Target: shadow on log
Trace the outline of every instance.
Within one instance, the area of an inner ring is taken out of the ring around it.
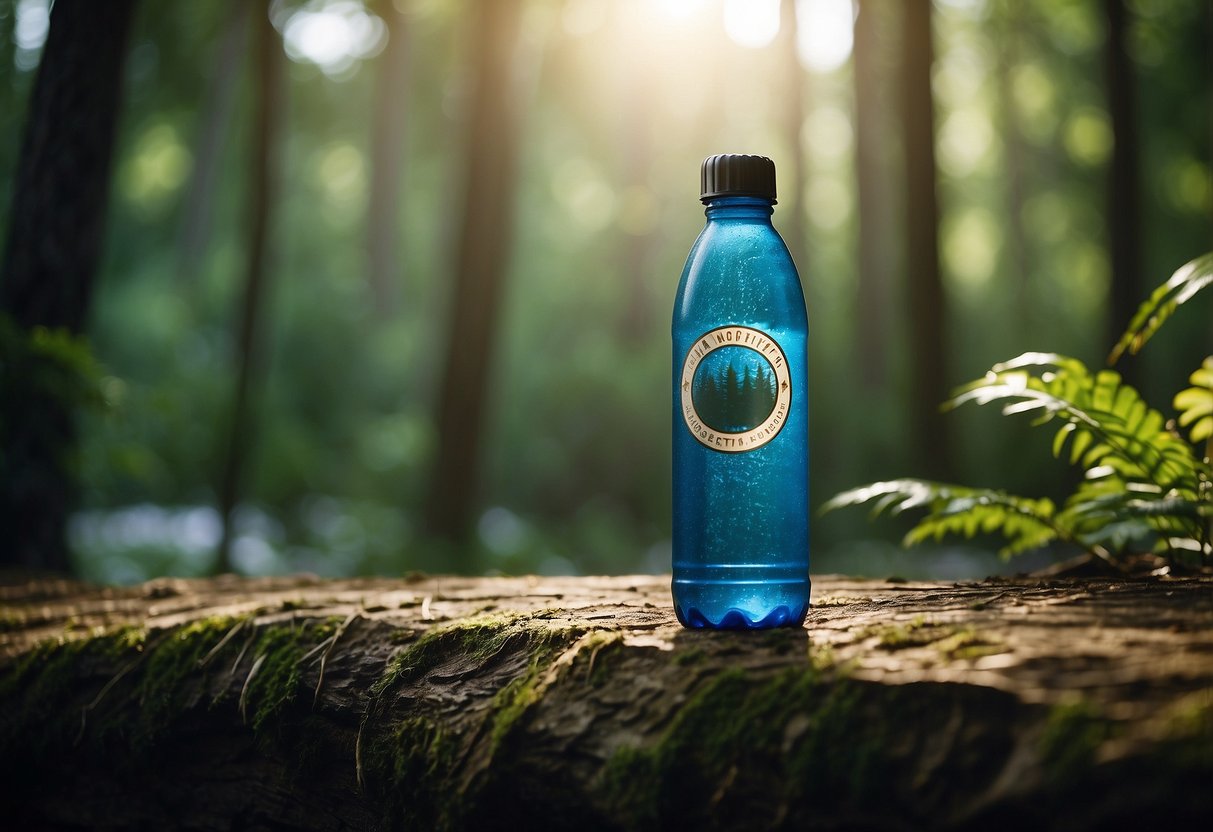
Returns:
[[[1085,829],[1202,824],[1213,811],[1213,581],[1206,579],[1132,581],[992,581],[976,584],[898,584],[819,578],[806,627],[757,633],[710,633],[681,630],[669,608],[667,581],[657,578],[322,580],[224,578],[206,581],[159,581],[128,589],[102,589],[64,581],[11,582],[1,587],[0,778],[11,828],[337,829],[342,828],[507,829]]]

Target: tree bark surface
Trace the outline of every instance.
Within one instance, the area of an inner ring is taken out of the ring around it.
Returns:
[[[0,340],[11,327],[13,336],[25,343],[41,328],[83,332],[102,250],[115,128],[119,112],[123,68],[134,0],[99,3],[82,0],[58,0],[51,11],[49,30],[30,100],[14,182],[7,239],[0,268]],[[71,404],[90,381],[72,374],[56,384],[53,362],[39,361],[20,367],[22,348],[8,342],[0,353],[0,527],[9,532],[0,553],[0,564],[36,569],[67,570],[70,566],[65,539],[66,521],[76,500],[73,468],[77,442]]]
[[[1213,579],[995,580],[972,584],[883,582],[818,577],[806,626],[765,632],[685,631],[673,618],[666,577],[580,578],[234,579],[208,580],[161,580],[131,588],[99,588],[61,580],[27,580],[0,585],[0,791],[10,828],[349,829],[727,829],[1074,829],[1203,827],[1213,808]]]

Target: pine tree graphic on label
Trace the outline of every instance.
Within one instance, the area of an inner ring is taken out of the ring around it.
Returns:
[[[719,432],[736,433],[754,429],[765,422],[775,407],[777,396],[775,376],[766,360],[755,351],[736,347],[726,347],[715,351],[702,362],[695,375],[692,396],[696,411],[706,425]]]

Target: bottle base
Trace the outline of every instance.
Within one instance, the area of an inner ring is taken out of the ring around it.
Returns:
[[[738,608],[730,608],[717,620],[712,620],[696,607],[689,607],[684,611],[680,604],[675,604],[675,612],[680,624],[690,629],[748,630],[769,629],[783,627],[800,627],[807,616],[808,604],[803,605],[797,613],[782,605],[778,606],[759,619],[752,618],[750,614]]]
[[[680,574],[672,580],[672,592],[676,616],[683,626],[693,629],[766,629],[780,627],[797,627],[803,624],[809,607],[810,583],[805,577],[777,579],[774,575],[763,580],[749,579],[749,575],[728,578],[716,577],[708,578],[706,569],[703,574],[687,577]]]

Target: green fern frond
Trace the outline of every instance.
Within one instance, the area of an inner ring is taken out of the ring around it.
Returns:
[[[1151,533],[1175,539],[1188,539],[1199,545],[1205,524],[1213,515],[1213,503],[1196,491],[1181,489],[1168,489],[1137,483],[1126,484],[1112,479],[1097,479],[1083,482],[1069,499],[1059,518],[1064,525],[1089,540],[1100,540],[1101,531],[1114,525],[1121,530],[1136,527],[1139,531],[1136,537]]]
[[[1181,266],[1170,279],[1156,289],[1146,301],[1142,303],[1134,315],[1127,329],[1109,355],[1108,364],[1113,365],[1126,350],[1131,354],[1136,354],[1178,307],[1193,297],[1202,289],[1213,283],[1213,253],[1208,253]]]
[[[1069,443],[1071,463],[1090,469],[1105,466],[1126,480],[1160,483],[1165,486],[1193,485],[1197,478],[1197,460],[1190,447],[1181,438],[1167,429],[1165,417],[1147,404],[1133,387],[1124,383],[1118,373],[1105,369],[1093,374],[1079,360],[1052,353],[1026,353],[1012,360],[994,366],[984,377],[958,389],[945,407],[953,408],[969,402],[981,405],[1003,401],[1003,414],[1036,413],[1035,425],[1058,419],[1064,421],[1053,442],[1053,454],[1060,458]]]
[[[1183,427],[1188,427],[1191,441],[1196,444],[1213,438],[1213,355],[1205,358],[1201,366],[1190,375],[1190,380],[1194,386],[1181,391],[1174,397],[1173,405],[1179,413],[1178,424]]]
[[[1204,559],[1213,556],[1213,543],[1205,542],[1185,537],[1160,537],[1153,550],[1158,554],[1168,556],[1176,552],[1190,552]]]
[[[890,481],[878,482],[841,492],[821,506],[818,514],[824,514],[845,507],[861,505],[875,501],[876,505],[871,513],[874,518],[887,511],[894,516],[908,508],[920,506],[929,503],[943,486],[928,481],[913,479],[901,479]]]
[[[1213,355],[1191,376],[1192,386],[1174,397],[1179,427],[1187,428],[1193,443],[1207,442],[1203,460],[1159,411],[1152,408],[1113,370],[1090,371],[1081,361],[1059,354],[1032,352],[992,367],[983,378],[957,389],[944,409],[970,404],[1000,403],[1004,414],[1028,413],[1034,417],[1033,425],[1061,422],[1052,442],[1053,455],[1085,469],[1085,478],[1060,511],[1048,499],[1034,500],[994,490],[969,488],[914,479],[879,482],[841,493],[825,504],[822,513],[846,506],[871,504],[873,516],[921,508],[927,513],[904,538],[906,546],[956,533],[970,538],[980,533],[1001,533],[1008,541],[999,554],[1008,557],[1058,540],[1073,544],[1115,566],[1119,563],[1109,552],[1152,547],[1170,559],[1179,551],[1197,552],[1204,564],[1213,554]],[[1136,354],[1177,308],[1213,282],[1212,252],[1184,265],[1141,306],[1108,360],[1113,364],[1126,350]]]
[[[941,540],[945,534],[957,534],[970,539],[979,533],[1000,533],[1009,541],[999,554],[1005,558],[1042,546],[1056,539],[1073,540],[1067,530],[1059,526],[1055,519],[1056,508],[1050,500],[1025,498],[990,489],[970,488],[915,479],[902,479],[870,484],[838,494],[821,508],[822,513],[846,506],[874,503],[873,516],[885,513],[895,515],[912,508],[924,508],[928,513],[904,538],[904,545],[911,546],[929,539]]]

